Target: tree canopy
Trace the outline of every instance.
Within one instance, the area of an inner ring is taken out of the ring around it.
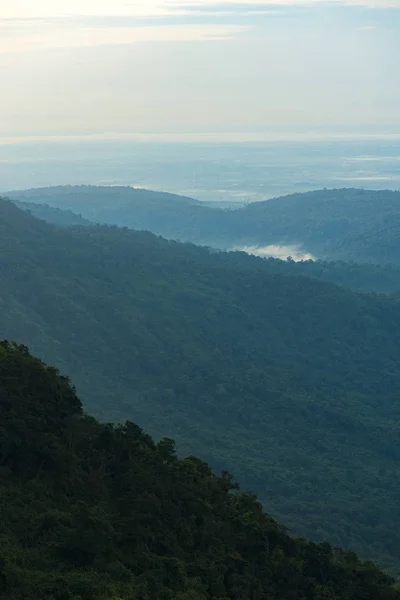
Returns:
[[[172,439],[161,439],[157,444],[132,421],[118,426],[102,424],[85,414],[72,386],[57,370],[32,357],[27,348],[4,340],[0,345],[0,556],[0,598],[6,600],[237,600],[399,600],[400,594],[392,579],[368,562],[362,563],[354,553],[292,537],[264,511],[254,495],[239,492],[229,473],[214,474],[207,464],[194,456],[178,459]]]

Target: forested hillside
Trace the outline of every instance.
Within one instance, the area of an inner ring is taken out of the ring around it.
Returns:
[[[81,404],[69,382],[54,369],[33,358],[26,347],[0,341],[0,503],[2,518],[0,522],[0,598],[6,600],[276,600],[282,599],[399,600],[400,594],[390,577],[377,570],[372,563],[361,563],[355,554],[333,548],[326,543],[318,545],[291,537],[266,513],[253,495],[238,492],[229,474],[214,475],[207,464],[192,456],[178,460],[172,439],[163,439],[157,444],[133,422],[121,426],[103,425],[83,413]]]
[[[264,246],[273,244],[295,245],[318,258],[329,260],[348,260],[386,264],[400,264],[400,191],[373,191],[357,189],[322,190],[272,199],[264,202],[256,202],[237,210],[226,210],[214,208],[187,198],[155,192],[119,187],[67,187],[10,192],[10,198],[26,201],[41,202],[80,213],[87,219],[105,223],[111,223],[151,231],[165,237],[210,245],[224,249],[241,245]]]
[[[302,276],[319,279],[319,280],[333,283],[356,291],[389,294],[398,292],[400,288],[400,265],[381,265],[340,261],[305,260],[296,262],[289,257],[285,260],[270,258],[266,259],[251,257],[242,252],[233,252],[226,255],[226,260],[244,266],[252,270],[260,270],[261,273],[278,274],[289,276]]]
[[[0,336],[30,345],[35,353],[72,375],[87,408],[102,419],[116,421],[133,420],[154,435],[175,437],[180,452],[198,454],[217,468],[229,468],[246,488],[255,489],[271,514],[280,518],[294,533],[354,549],[398,574],[400,570],[400,534],[394,525],[400,518],[399,424],[400,354],[400,303],[394,300],[357,294],[314,279],[284,276],[247,268],[223,254],[163,240],[152,235],[114,227],[58,228],[36,219],[5,201],[0,201]]]
[[[297,194],[260,203],[253,203],[244,209],[242,216],[246,224],[246,234],[252,233],[261,242],[267,239],[282,243],[287,242],[299,244],[317,257],[330,259],[353,260],[357,262],[370,262],[382,264],[400,263],[400,191],[351,189],[340,190],[320,190],[303,194]]]

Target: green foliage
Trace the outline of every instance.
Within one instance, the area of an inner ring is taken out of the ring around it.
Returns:
[[[57,229],[17,209],[12,203],[0,202],[0,330],[2,337],[28,344],[34,353],[72,377],[87,408],[103,421],[120,422],[132,419],[158,439],[164,437],[176,439],[178,452],[202,456],[214,468],[231,470],[244,487],[255,491],[270,513],[284,522],[294,534],[354,550],[398,575],[400,571],[400,532],[392,525],[400,519],[399,424],[400,354],[400,305],[397,300],[358,294],[307,277],[287,277],[274,272],[274,263],[259,261],[166,241],[152,235],[114,227]],[[15,438],[2,431],[4,457],[13,452],[15,462],[23,469],[29,425],[14,417],[12,426]],[[40,464],[54,455],[61,474],[70,470],[70,454],[64,455],[51,437],[27,459],[26,469],[40,473]],[[209,472],[207,467],[190,460],[182,462],[193,481]],[[173,443],[165,439],[158,448],[167,466],[176,460]],[[90,486],[94,496],[102,493],[102,480],[94,478]],[[73,556],[75,540],[72,536],[62,551]],[[102,434],[102,443],[112,445],[113,436],[106,428]],[[102,511],[89,515],[84,523],[102,521]],[[139,434],[132,425],[126,433],[133,442]],[[87,534],[86,555],[90,558],[92,538]],[[96,526],[96,536],[112,535]],[[42,422],[55,418],[52,411]]]
[[[339,598],[345,600],[399,600],[400,594],[393,586],[393,580],[370,563],[361,563],[355,555],[325,544],[317,544],[289,537],[283,528],[264,512],[255,495],[236,493],[230,474],[214,475],[208,465],[192,456],[180,461],[176,456],[172,439],[164,439],[157,444],[136,425],[129,422],[119,426],[103,425],[85,415],[73,389],[65,378],[30,355],[26,347],[3,341],[0,346],[0,419],[7,444],[1,441],[0,504],[0,600],[11,600],[260,600],[315,600]],[[23,450],[19,432],[14,429],[16,421],[24,431]],[[25,464],[20,460],[22,450],[27,460]],[[41,452],[51,444],[52,452]]]

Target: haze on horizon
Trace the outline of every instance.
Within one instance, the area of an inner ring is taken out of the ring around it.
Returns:
[[[133,135],[257,135],[264,131],[289,132],[319,131],[342,132],[383,132],[391,134],[400,132],[400,73],[397,65],[400,54],[400,0],[255,0],[251,2],[199,0],[166,1],[142,0],[131,3],[120,0],[16,0],[0,8],[0,70],[2,77],[0,139],[36,136],[78,136],[94,134]]]

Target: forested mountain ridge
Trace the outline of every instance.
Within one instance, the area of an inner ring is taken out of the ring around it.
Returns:
[[[119,421],[131,418],[157,436],[167,435],[177,439],[179,451],[199,454],[217,468],[230,468],[245,487],[256,490],[270,512],[280,517],[294,533],[356,550],[399,574],[400,554],[399,531],[392,525],[400,519],[399,408],[400,371],[397,358],[400,352],[400,304],[394,300],[358,294],[319,281],[252,270],[221,253],[210,254],[206,249],[166,241],[149,234],[114,227],[58,228],[38,220],[4,200],[0,204],[0,336],[30,345],[36,354],[59,367],[73,378],[89,410],[106,420]]]
[[[92,222],[131,227],[137,229],[153,230],[163,227],[163,222],[169,222],[171,218],[191,219],[192,211],[196,211],[196,207],[200,209],[209,210],[201,202],[195,199],[168,193],[120,186],[105,187],[101,186],[83,186],[62,186],[11,192],[3,194],[13,200],[24,202],[44,203],[63,210],[70,210],[81,215]]]
[[[322,600],[399,600],[400,594],[392,579],[380,571],[371,563],[362,563],[355,554],[334,548],[325,543],[317,545],[302,539],[294,539],[266,513],[252,494],[238,493],[229,473],[214,474],[206,463],[192,456],[178,460],[172,439],[165,438],[156,443],[131,421],[119,426],[103,425],[83,413],[80,402],[68,380],[51,367],[32,357],[26,347],[3,341],[0,345],[0,504],[2,516],[0,523],[0,598],[6,600],[226,600]]]
[[[385,264],[400,264],[400,191],[351,189],[321,190],[277,198],[262,202],[256,202],[235,210],[211,208],[203,203],[173,195],[121,187],[68,186],[56,188],[46,188],[13,192],[8,193],[10,198],[25,201],[41,202],[80,213],[89,220],[126,226],[150,231],[168,238],[215,246],[223,249],[239,246],[295,245],[318,258],[329,260],[347,260]]]
[[[357,263],[350,261],[303,260],[298,262],[271,258],[265,259],[253,257],[249,258],[242,252],[236,251],[228,260],[252,269],[267,269],[269,273],[276,273],[293,276],[302,275],[319,279],[347,287],[356,291],[383,293],[387,294],[400,292],[400,265],[394,264],[387,264],[383,265],[363,263]],[[23,202],[16,200],[12,200],[18,207],[29,212],[38,218],[60,226],[72,226],[77,225],[90,226],[95,224],[68,209],[55,208],[47,204],[37,204],[33,202]]]

